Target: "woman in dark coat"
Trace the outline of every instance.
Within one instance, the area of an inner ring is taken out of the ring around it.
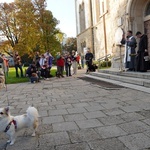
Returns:
[[[147,51],[148,45],[148,40],[147,35],[143,34],[142,33],[138,31],[136,34],[137,38],[140,38],[138,49],[137,53],[136,64],[136,71],[145,72],[147,71],[149,67],[148,64],[149,66],[148,53],[148,49]]]

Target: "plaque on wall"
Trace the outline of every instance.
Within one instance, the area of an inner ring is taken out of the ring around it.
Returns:
[[[123,29],[119,27],[116,31],[115,36],[115,44],[117,45],[121,45],[121,41],[123,37],[124,31],[123,33]]]

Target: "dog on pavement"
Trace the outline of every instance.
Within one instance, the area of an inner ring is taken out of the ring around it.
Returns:
[[[0,89],[7,87],[5,85],[5,76],[3,71],[1,69],[0,71]]]
[[[17,131],[21,129],[29,127],[33,127],[33,132],[32,136],[35,136],[38,126],[38,119],[39,115],[37,109],[34,107],[30,107],[32,106],[28,107],[27,112],[26,110],[26,114],[17,116],[12,116],[10,113],[10,108],[8,107],[4,108],[0,108],[0,131],[5,132],[9,137],[9,141],[6,141],[12,145],[15,143],[16,139],[16,133],[15,135],[16,131]]]

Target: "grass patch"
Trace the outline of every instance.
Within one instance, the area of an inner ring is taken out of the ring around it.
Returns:
[[[21,77],[17,78],[16,75],[15,68],[9,68],[8,77],[6,77],[6,84],[13,84],[18,83],[29,82],[29,78],[27,77]],[[51,69],[51,75],[54,76],[55,76],[56,69]],[[25,75],[25,69],[28,69],[25,67],[23,67],[23,72]],[[18,68],[18,72],[20,76],[20,71]]]

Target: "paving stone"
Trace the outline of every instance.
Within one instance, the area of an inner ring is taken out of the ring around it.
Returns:
[[[84,113],[84,116],[89,119],[94,118],[105,117],[106,115],[101,111],[92,111],[94,112],[90,112]]]
[[[63,144],[70,144],[70,142],[68,134],[65,132],[56,132],[58,133],[53,133],[41,135],[39,138],[39,143],[40,147],[45,146],[55,146]]]
[[[100,119],[100,123],[101,122],[105,125],[115,125],[125,122],[121,117],[117,116],[106,116],[108,117],[98,118],[99,121]]]
[[[123,143],[116,138],[112,138],[110,139],[96,140],[89,142],[88,143],[91,149],[92,150],[129,150]]]
[[[64,104],[62,105],[56,105],[56,108],[59,109],[72,108],[74,107],[70,104]]]
[[[47,146],[41,145],[43,146],[39,146],[34,150],[56,150],[55,147],[56,146]]]
[[[52,125],[46,124],[40,124],[38,128],[38,131],[37,131],[39,135],[46,134],[54,132],[53,131]]]
[[[69,113],[64,109],[57,109],[55,110],[49,110],[48,113],[51,117],[52,116],[57,115],[55,116],[60,115],[64,115]]]
[[[92,101],[91,98],[82,98],[81,97],[80,102],[88,102]]]
[[[138,105],[138,107],[140,107],[142,109],[146,110],[150,110],[150,102],[144,102]]]
[[[136,133],[138,134],[134,134],[120,137],[118,139],[125,144],[125,146],[129,148],[131,150],[140,150],[145,148],[149,148],[150,146],[150,141],[149,143],[150,139],[150,138],[145,135],[142,133]]]
[[[72,143],[78,143],[90,141],[100,139],[100,135],[95,132],[94,129],[83,129],[79,130],[71,131],[68,132],[69,134],[70,139]]]
[[[150,127],[144,123],[140,121],[135,121],[131,122],[125,123],[119,125],[117,125],[128,133],[130,134],[134,133],[143,132],[150,129]]]
[[[104,108],[109,109],[121,107],[121,105],[114,103],[110,103],[102,104],[101,102],[101,104]]]
[[[104,126],[102,125],[104,124],[100,123],[101,122],[96,119],[89,119],[87,120],[76,121],[76,122],[79,127],[79,128],[83,129],[88,128],[92,128],[93,126],[93,128],[101,126]]]
[[[57,105],[61,105],[65,103],[62,101],[51,101],[53,102],[49,102],[49,106]]]
[[[104,107],[100,106],[102,105],[99,105],[95,106],[88,106],[84,108],[88,111],[93,111],[104,110]]]
[[[38,137],[34,137],[28,136],[30,137],[18,137],[14,145],[13,146],[7,145],[7,148],[5,149],[10,150],[33,150],[37,148],[38,144]]]
[[[149,137],[150,137],[150,130],[145,130],[147,131],[141,132],[144,134]]]
[[[57,109],[56,108],[55,106],[51,106],[47,105],[48,106],[39,106],[36,108],[40,111],[45,111]]]
[[[79,108],[81,107],[77,108],[67,109],[67,110],[69,113],[70,114],[82,113],[87,112],[84,108]]]
[[[64,122],[64,120],[62,116],[52,116],[48,117],[44,117],[42,122],[44,123],[42,124],[49,124],[61,122]]]
[[[128,122],[135,121],[143,119],[145,119],[145,117],[135,112],[131,113],[127,113],[119,115],[122,119]]]
[[[110,116],[113,115],[117,115],[125,113],[125,112],[118,108],[114,108],[112,109],[102,110],[104,113]]]
[[[111,125],[113,126],[108,126],[96,128],[95,129],[96,132],[99,133],[102,138],[119,137],[118,136],[126,135],[127,133],[119,127],[115,125]]]
[[[62,101],[66,104],[74,104],[79,103],[79,100],[75,99],[72,99],[68,100],[64,100]]]
[[[138,106],[128,106],[124,107],[121,107],[119,108],[126,112],[132,112],[141,111],[143,109],[138,107]]]
[[[150,119],[144,119],[146,120],[143,120],[141,121],[147,124],[150,125]]]
[[[76,130],[78,130],[79,129],[77,125],[76,126],[75,122],[64,122],[60,123],[54,123],[52,124],[53,130],[54,132],[63,131]]]
[[[40,117],[47,117],[48,115],[48,111],[40,111],[39,114]]]
[[[74,114],[70,115],[63,115],[64,118],[66,122],[67,120],[68,122],[71,121],[84,120],[86,120],[86,117],[82,114]]]
[[[17,133],[18,137],[14,146],[6,146],[7,137],[4,133],[0,134],[0,150],[4,148],[3,150],[9,149],[14,150],[135,150],[146,150],[150,149],[149,143],[150,139],[150,103],[149,99],[150,95],[136,90],[132,90],[128,88],[123,88],[115,90],[102,89],[94,85],[89,82],[85,82],[79,79],[78,75],[72,77],[60,79],[56,78],[52,78],[48,81],[43,81],[38,84],[23,83],[19,84],[8,85],[7,93],[3,88],[0,92],[0,103],[1,107],[8,105],[7,100],[7,96],[12,109],[12,115],[18,115],[26,113],[28,106],[33,104],[38,110],[41,117],[39,119],[39,126],[36,137],[31,137],[32,132],[32,128],[24,129]],[[78,70],[85,72],[85,70]]]
[[[139,114],[145,117],[146,118],[150,118],[150,110],[145,110],[137,112]]]
[[[56,150],[90,150],[90,149],[87,143],[76,143],[78,144],[73,144],[58,146],[56,146]]]
[[[75,107],[82,107],[91,106],[87,103],[79,103],[77,104],[72,104],[74,108]]]

